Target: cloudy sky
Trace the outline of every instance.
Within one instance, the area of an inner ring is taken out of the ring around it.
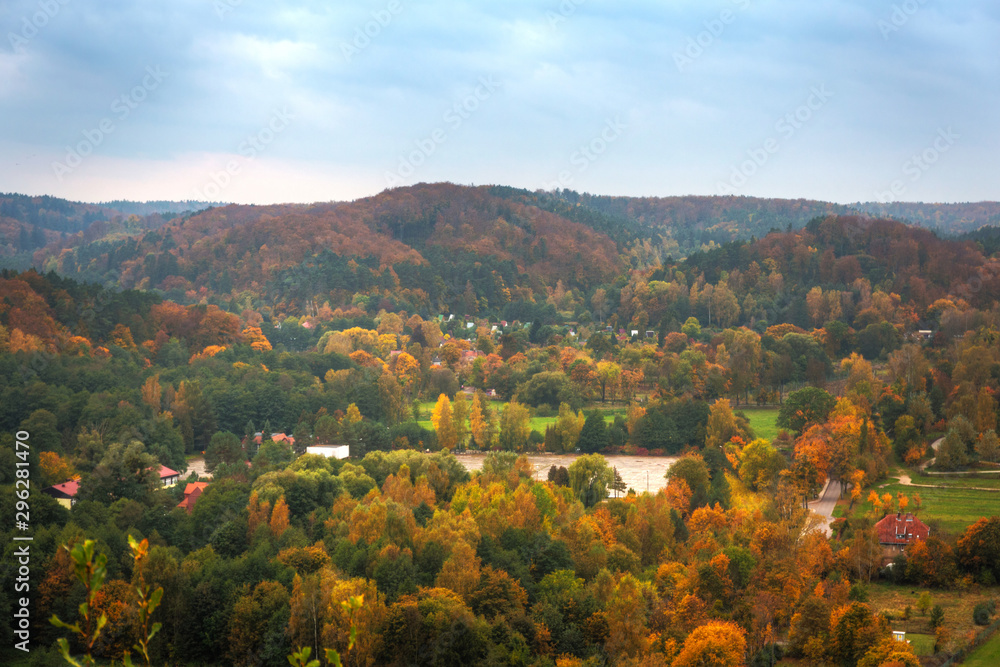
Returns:
[[[193,199],[258,203],[354,199],[397,185],[439,181],[652,196],[726,193],[839,201],[968,201],[1000,198],[1000,85],[1000,4],[992,0],[579,0],[356,0],[349,2],[290,0],[3,0],[0,9],[0,191],[55,195],[83,201]]]

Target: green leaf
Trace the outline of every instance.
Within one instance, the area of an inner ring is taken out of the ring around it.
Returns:
[[[326,657],[328,662],[335,667],[343,667],[341,662],[341,658],[339,652],[334,649],[325,649]]]
[[[74,667],[84,667],[70,655],[68,642],[64,637],[57,640],[60,653],[65,661]]]
[[[65,628],[77,634],[83,634],[78,624],[69,624],[59,619],[57,615],[53,614],[53,615],[50,619],[50,623],[55,626]]]

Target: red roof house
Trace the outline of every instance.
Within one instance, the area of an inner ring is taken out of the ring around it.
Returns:
[[[180,478],[180,473],[160,464],[159,472],[159,476],[164,487],[171,487],[177,484]]]
[[[927,540],[931,529],[911,513],[894,513],[886,516],[874,525],[879,537],[879,542],[883,546],[886,556],[890,558],[899,553],[904,551],[907,546],[919,540]]]
[[[294,437],[283,433],[272,433],[270,439],[276,443],[285,442],[292,447],[295,441]],[[254,444],[259,445],[263,442],[263,433],[259,432],[256,432],[253,438]]]
[[[56,499],[62,505],[68,509],[76,502],[76,496],[79,490],[79,480],[75,479],[42,489],[42,492]]]
[[[206,482],[193,482],[186,485],[184,492],[184,499],[176,507],[185,509],[190,514],[193,510],[195,504],[209,484]]]

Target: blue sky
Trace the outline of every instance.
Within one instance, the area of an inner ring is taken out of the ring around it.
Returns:
[[[352,199],[409,183],[443,181],[647,196],[729,193],[839,201],[967,201],[999,198],[1000,4],[986,0],[743,0],[644,2],[621,0],[511,0],[483,2],[376,0],[345,2],[238,0],[4,0],[0,8],[0,190],[91,200],[205,199],[253,203]]]

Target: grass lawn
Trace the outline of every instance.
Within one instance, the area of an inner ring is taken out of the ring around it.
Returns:
[[[533,417],[527,421],[531,426],[531,430],[536,431],[544,435],[546,426],[556,423],[557,416],[554,415],[550,417]],[[434,426],[431,422],[430,417],[430,412],[435,408],[431,404],[431,410],[427,410],[425,414],[428,418],[417,422],[421,427],[430,431],[434,431]],[[604,424],[612,424],[615,420],[615,413],[604,413]],[[499,417],[501,408],[497,408],[495,415]]]
[[[739,407],[736,411],[743,411],[749,419],[751,427],[758,438],[762,438],[772,441],[777,437],[779,429],[776,424],[779,410],[776,408],[747,408]]]
[[[868,586],[869,605],[876,612],[888,611],[896,620],[891,621],[892,630],[904,630],[920,656],[925,641],[933,652],[933,634],[929,625],[929,614],[920,617],[917,610],[917,599],[926,589],[913,586],[879,583]],[[1000,597],[1000,590],[996,587],[982,587],[977,590],[969,589],[930,590],[931,606],[940,605],[944,612],[944,625],[950,632],[953,639],[963,641],[967,633],[981,631],[981,627],[974,625],[971,615],[976,604]],[[910,621],[902,621],[903,611],[908,605],[911,609]]]
[[[969,655],[962,664],[968,667],[991,667],[1000,664],[1000,633],[995,633],[988,641]]]
[[[1000,493],[977,491],[959,487],[949,488],[924,488],[901,485],[895,481],[875,488],[879,495],[890,494],[895,498],[900,491],[911,499],[911,509],[913,496],[919,492],[921,499],[921,507],[917,514],[923,521],[934,520],[938,521],[943,529],[958,534],[964,532],[965,528],[984,516],[1000,515]],[[864,513],[871,510],[871,506],[866,500],[863,506],[855,509],[855,513]]]
[[[929,656],[934,654],[934,649],[935,639],[934,635],[926,634],[915,634],[907,633],[906,638],[910,643],[914,650],[916,656]]]
[[[996,489],[1000,492],[1000,474],[984,474],[976,476],[970,475],[928,475],[915,472],[910,472],[911,481],[915,484],[926,484],[959,488],[967,488],[974,487]]]

